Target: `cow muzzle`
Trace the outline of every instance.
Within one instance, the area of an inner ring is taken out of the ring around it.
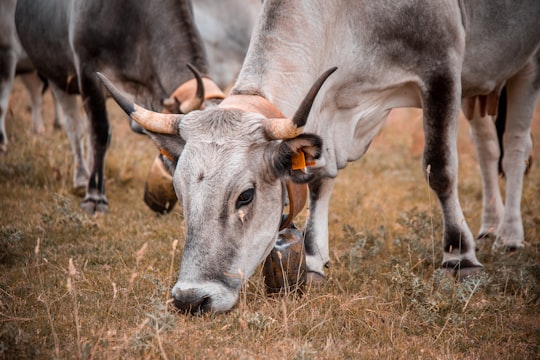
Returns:
[[[208,312],[221,313],[230,311],[237,303],[239,293],[239,289],[235,288],[230,288],[218,282],[206,282],[188,283],[179,281],[172,290],[173,303],[178,311],[187,314],[200,314]]]
[[[150,170],[145,184],[144,201],[153,211],[163,214],[168,213],[172,210],[177,202],[177,197],[173,187],[172,176],[166,167],[160,155],[158,155],[155,159]]]

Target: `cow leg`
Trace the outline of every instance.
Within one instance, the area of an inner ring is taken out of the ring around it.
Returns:
[[[60,89],[51,83],[51,89],[56,102],[64,114],[65,119],[64,123],[66,132],[70,141],[73,157],[74,165],[73,184],[75,193],[84,193],[89,179],[89,173],[85,157],[85,151],[84,140],[87,127],[85,118],[81,113],[77,95],[70,95]]]
[[[86,66],[79,64],[79,86],[83,98],[83,102],[90,124],[93,155],[93,165],[89,182],[85,198],[80,206],[88,213],[103,212],[108,212],[108,202],[105,193],[104,165],[105,155],[109,142],[109,124],[106,109],[106,101],[103,90],[97,78],[96,73],[90,65]],[[84,65],[84,60],[80,62]]]
[[[458,176],[457,136],[458,120],[460,108],[460,86],[459,75],[454,75],[450,72],[440,74],[432,76],[425,84],[427,89],[423,95],[424,109],[423,113],[425,137],[425,147],[423,157],[423,170],[430,187],[438,197],[442,210],[444,228],[443,241],[443,261],[441,267],[448,270],[458,277],[465,276],[482,266],[475,256],[475,242],[472,234],[465,220],[459,200],[457,182]]]
[[[499,188],[499,178],[498,165],[500,154],[499,143],[496,130],[493,119],[489,115],[482,117],[476,108],[473,118],[468,120],[471,127],[471,136],[477,152],[481,173],[483,194],[482,192],[482,222],[478,237],[480,239],[490,236],[495,235],[498,226],[504,210],[501,194]]]
[[[20,76],[29,94],[31,102],[32,122],[32,132],[39,134],[44,132],[44,126],[42,114],[43,104],[43,96],[44,84],[42,80],[38,75],[37,72],[32,72],[21,74]]]
[[[57,100],[54,92],[52,92],[52,94],[54,106],[55,114],[54,112],[53,128],[55,129],[59,129],[63,128],[65,124],[63,111],[61,106]]]
[[[328,266],[329,260],[328,229],[328,216],[329,204],[334,185],[334,178],[318,178],[309,183],[309,194],[310,198],[309,207],[310,214],[306,224],[305,235],[306,263],[311,279],[324,278],[324,268]]]
[[[507,82],[507,97],[508,105],[506,126],[503,138],[503,145],[504,151],[502,163],[506,181],[506,188],[504,212],[497,230],[497,237],[493,247],[497,248],[504,247],[511,250],[524,247],[524,232],[520,209],[524,175],[532,146],[530,128],[536,100],[540,89],[540,58],[536,65],[530,64]]]
[[[0,152],[5,152],[7,149],[8,140],[5,126],[5,122],[9,104],[9,99],[13,85],[14,75],[15,77],[16,59],[15,54],[9,49],[4,49],[0,48]]]

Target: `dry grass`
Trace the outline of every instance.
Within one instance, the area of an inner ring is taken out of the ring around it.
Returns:
[[[65,133],[53,131],[51,124],[44,135],[31,135],[26,95],[17,81],[8,122],[9,152],[0,156],[0,358],[66,358],[99,359],[133,358],[330,359],[356,358],[371,359],[533,359],[539,357],[540,319],[539,309],[540,279],[540,166],[534,166],[526,181],[523,204],[527,249],[518,253],[492,253],[487,246],[479,255],[486,267],[484,274],[457,284],[436,270],[441,260],[441,223],[438,206],[422,177],[420,156],[422,147],[420,112],[411,110],[395,112],[365,158],[350,166],[338,178],[332,204],[330,221],[332,261],[328,284],[301,297],[266,297],[260,273],[247,282],[238,307],[227,315],[183,316],[170,311],[169,296],[179,265],[184,229],[181,208],[166,216],[155,216],[142,202],[143,182],[156,151],[146,138],[130,133],[125,116],[111,103],[113,136],[107,163],[107,190],[112,210],[106,216],[89,217],[79,210],[80,199],[71,193],[71,155]],[[462,122],[460,142],[460,192],[465,213],[474,231],[479,227],[481,196],[479,173],[466,122]],[[535,139],[540,139],[540,111],[534,123]],[[51,119],[49,98],[46,119]],[[540,146],[535,149],[536,159],[540,159]]]

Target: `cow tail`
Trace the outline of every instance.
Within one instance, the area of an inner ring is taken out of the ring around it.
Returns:
[[[504,171],[502,165],[502,161],[504,153],[503,141],[503,137],[505,130],[506,125],[507,109],[507,96],[506,85],[502,89],[499,99],[498,104],[497,114],[495,122],[496,129],[500,152],[498,164],[499,174],[500,176],[504,177]]]

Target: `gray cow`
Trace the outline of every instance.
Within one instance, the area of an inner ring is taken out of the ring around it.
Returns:
[[[84,119],[80,116],[76,98],[80,93],[89,120],[92,145],[90,151],[93,156],[89,172],[82,154],[76,154],[75,178],[87,183],[83,209],[89,213],[108,211],[108,203],[105,193],[104,163],[110,132],[105,103],[105,93],[96,75],[96,71],[101,71],[113,79],[138,102],[155,111],[186,112],[200,106],[205,98],[210,103],[214,102],[213,97],[222,98],[223,94],[208,77],[197,81],[185,64],[191,63],[204,74],[209,73],[205,51],[198,31],[194,25],[191,3],[185,0],[156,0],[152,1],[118,0],[101,1],[87,0],[17,0],[15,22],[21,44],[38,71],[47,78],[58,91],[63,104],[66,124],[72,124],[67,133],[84,134]],[[78,134],[72,137],[77,142]]]
[[[457,122],[462,99],[484,96],[496,99],[504,84],[508,94],[507,127],[504,138],[505,153],[502,163],[507,180],[507,200],[494,233],[499,243],[511,249],[523,247],[524,241],[519,205],[526,161],[531,148],[530,123],[540,87],[540,7],[537,0],[504,1],[500,0],[403,0],[355,1],[299,0],[266,0],[256,26],[244,65],[230,95],[216,108],[193,112],[187,115],[159,115],[134,104],[109,87],[125,111],[148,131],[158,147],[168,152],[175,166],[174,187],[183,207],[187,231],[179,278],[172,291],[174,302],[179,309],[190,312],[227,311],[235,305],[243,281],[251,276],[273,246],[277,236],[283,204],[283,181],[307,182],[310,190],[310,214],[305,231],[307,265],[312,281],[324,277],[324,270],[329,261],[328,228],[329,201],[338,170],[364,155],[392,107],[422,107],[426,142],[423,157],[423,170],[440,203],[444,222],[442,268],[461,277],[483,268],[475,253],[475,240],[465,220],[458,197],[457,170]],[[292,168],[292,156],[301,154],[313,165],[305,170]],[[488,136],[476,138],[484,142],[491,140]]]

